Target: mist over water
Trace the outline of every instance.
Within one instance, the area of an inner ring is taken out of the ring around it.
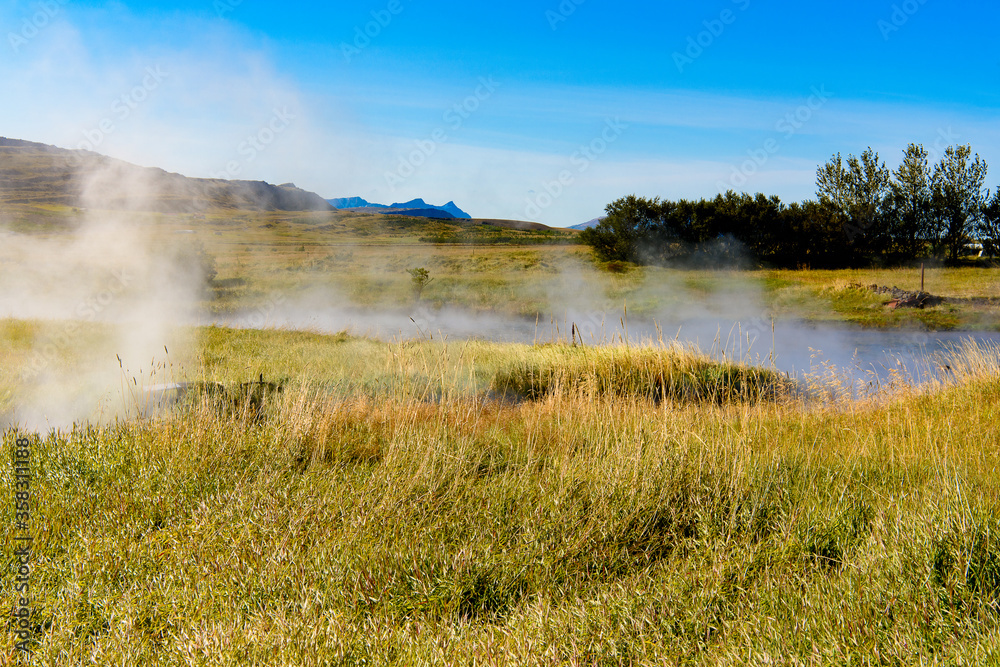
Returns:
[[[165,375],[168,343],[177,355],[178,326],[213,325],[237,328],[292,330],[332,334],[344,331],[385,341],[422,340],[447,341],[478,340],[527,344],[568,343],[587,345],[683,344],[720,360],[742,362],[775,368],[794,378],[831,378],[857,396],[887,387],[898,381],[919,384],[940,376],[943,359],[954,346],[970,341],[1000,346],[1000,333],[984,332],[881,330],[790,320],[769,320],[754,313],[753,299],[745,294],[738,317],[689,304],[656,318],[625,316],[625,311],[563,309],[559,315],[527,317],[449,306],[437,308],[419,303],[409,308],[372,310],[314,292],[277,298],[265,307],[228,316],[197,314],[198,285],[181,284],[158,294],[154,273],[172,270],[133,250],[118,277],[99,261],[100,267],[56,254],[45,267],[53,272],[29,274],[20,286],[8,285],[0,302],[0,317],[43,319],[58,323],[56,335],[35,342],[31,368],[26,378],[28,400],[21,401],[10,422],[34,429],[67,426],[78,421],[128,416],[128,405],[142,386],[179,379]],[[81,346],[77,334],[83,322],[101,324],[101,333],[84,346],[87,364],[69,373],[58,362],[64,346]],[[126,280],[128,289],[114,287],[114,280]],[[96,256],[109,258],[108,249]],[[57,282],[74,287],[56,288]]]
[[[51,235],[5,234],[3,251],[6,264],[0,272],[0,317],[48,321],[45,334],[30,342],[27,369],[20,378],[3,378],[9,386],[18,386],[13,414],[0,415],[0,428],[13,423],[32,429],[61,428],[80,421],[127,417],[141,387],[183,379],[172,376],[170,360],[198,350],[183,328],[195,325],[348,333],[384,340],[480,340],[533,344],[572,342],[585,345],[686,344],[722,360],[771,366],[799,379],[809,374],[839,378],[844,385],[879,388],[898,380],[920,383],[937,376],[934,356],[967,339],[1000,345],[1000,333],[871,330],[785,319],[772,322],[761,289],[738,274],[719,281],[711,272],[696,278],[665,273],[630,286],[628,301],[611,298],[613,278],[580,261],[568,261],[547,278],[531,284],[542,293],[540,314],[531,317],[419,301],[407,307],[383,308],[361,307],[334,289],[305,286],[272,295],[259,307],[223,317],[205,313],[206,283],[191,252],[194,235],[180,235],[168,245],[127,212],[101,212],[97,205],[109,197],[114,174],[98,173],[92,181],[93,212],[84,211],[76,231]],[[140,209],[159,194],[152,185],[128,182],[129,198]],[[84,358],[68,364],[69,354]]]
[[[939,377],[940,369],[954,349],[970,341],[1000,346],[1000,332],[964,331],[925,331],[901,329],[867,329],[841,324],[816,323],[794,319],[774,320],[752,317],[666,315],[661,319],[627,317],[621,312],[565,310],[559,315],[543,315],[533,318],[448,307],[419,306],[409,309],[372,311],[358,308],[321,306],[312,301],[288,300],[271,308],[266,314],[259,311],[212,319],[205,323],[241,328],[267,328],[310,331],[329,334],[342,332],[389,341],[412,340],[479,340],[514,343],[539,344],[574,341],[584,345],[669,344],[675,342],[694,347],[718,359],[768,366],[798,378],[808,375],[838,377],[847,385],[881,387],[898,380],[920,384]]]

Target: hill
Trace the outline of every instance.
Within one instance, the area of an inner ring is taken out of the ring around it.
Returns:
[[[317,194],[301,189],[290,183],[275,185],[260,181],[237,181],[191,178],[157,168],[143,167],[88,151],[63,149],[49,145],[0,137],[0,204],[10,207],[71,207],[175,213],[190,213],[213,210],[282,211],[328,211],[334,208]]]

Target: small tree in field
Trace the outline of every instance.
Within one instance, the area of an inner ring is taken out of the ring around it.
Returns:
[[[424,289],[433,279],[429,275],[429,271],[423,267],[420,267],[407,270],[410,275],[415,297],[419,300]]]

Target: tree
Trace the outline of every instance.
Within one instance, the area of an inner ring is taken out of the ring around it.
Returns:
[[[977,232],[977,236],[983,247],[984,253],[992,258],[1000,254],[1000,187],[998,187],[991,198],[984,202]]]
[[[921,253],[931,232],[932,193],[931,188],[931,177],[926,150],[920,145],[911,143],[904,151],[903,161],[894,173],[890,188],[890,222],[894,253],[900,257],[915,257]]]
[[[931,182],[933,207],[935,218],[932,228],[936,241],[937,249],[946,251],[950,260],[955,262],[979,224],[985,198],[983,187],[987,171],[987,164],[977,155],[972,159],[971,145],[948,147],[940,163],[935,167]]]
[[[599,258],[605,261],[634,261],[639,260],[640,244],[645,242],[658,223],[661,205],[658,197],[652,200],[630,195],[610,203],[605,210],[607,215],[597,226],[583,230],[580,236],[581,240],[591,246]]]
[[[885,223],[886,219],[884,215],[886,200],[888,196],[891,177],[889,169],[879,159],[879,154],[869,147],[857,158],[850,154],[848,161],[849,216],[853,225],[866,239],[864,255],[871,257],[882,255],[888,246],[890,238]]]
[[[889,235],[884,214],[886,201],[889,192],[890,172],[884,163],[880,162],[878,154],[869,147],[858,157],[849,155],[845,164],[839,153],[817,170],[817,193],[820,203],[835,212],[842,222],[848,240],[852,243],[860,236],[864,236],[867,242],[854,251],[871,258],[882,254],[889,245]]]
[[[817,196],[821,204],[829,206],[846,217],[849,206],[849,195],[850,191],[848,175],[839,152],[824,165],[817,169]]]
[[[415,298],[419,300],[423,291],[432,280],[427,269],[422,267],[412,268],[407,270],[411,277],[411,283]]]

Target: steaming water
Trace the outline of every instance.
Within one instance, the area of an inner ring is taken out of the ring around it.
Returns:
[[[789,320],[772,322],[757,319],[702,318],[626,321],[619,315],[584,313],[564,313],[562,317],[524,318],[452,309],[385,312],[346,309],[314,310],[305,316],[299,309],[275,309],[265,317],[247,315],[214,322],[218,324],[239,327],[265,327],[333,333],[342,331],[387,340],[433,339],[438,340],[486,340],[500,342],[539,343],[576,340],[591,345],[655,342],[690,344],[717,358],[774,367],[794,377],[837,378],[855,391],[886,386],[899,379],[919,385],[941,375],[953,349],[971,340],[983,345],[1000,346],[1000,332],[952,331],[933,332],[892,329],[873,329]]]
[[[721,360],[741,361],[775,368],[795,378],[809,379],[810,385],[827,387],[836,394],[866,395],[900,382],[920,384],[945,374],[948,352],[969,341],[1000,350],[1000,332],[924,332],[901,330],[876,330],[790,320],[771,321],[704,317],[655,321],[579,312],[565,312],[561,318],[526,318],[452,308],[389,312],[344,308],[314,308],[306,310],[293,303],[265,314],[257,313],[211,320],[191,319],[186,324],[213,324],[244,328],[269,328],[334,333],[343,331],[390,341],[421,339],[543,343],[576,340],[588,345],[619,345],[658,342],[687,344]],[[56,427],[94,416],[94,407],[79,397],[114,401],[114,388],[120,384],[121,368],[113,366],[114,383],[103,377],[77,378],[72,383],[57,374],[45,393],[51,397],[46,404],[18,410],[14,417],[28,427]],[[13,417],[0,414],[0,426],[6,426]]]

